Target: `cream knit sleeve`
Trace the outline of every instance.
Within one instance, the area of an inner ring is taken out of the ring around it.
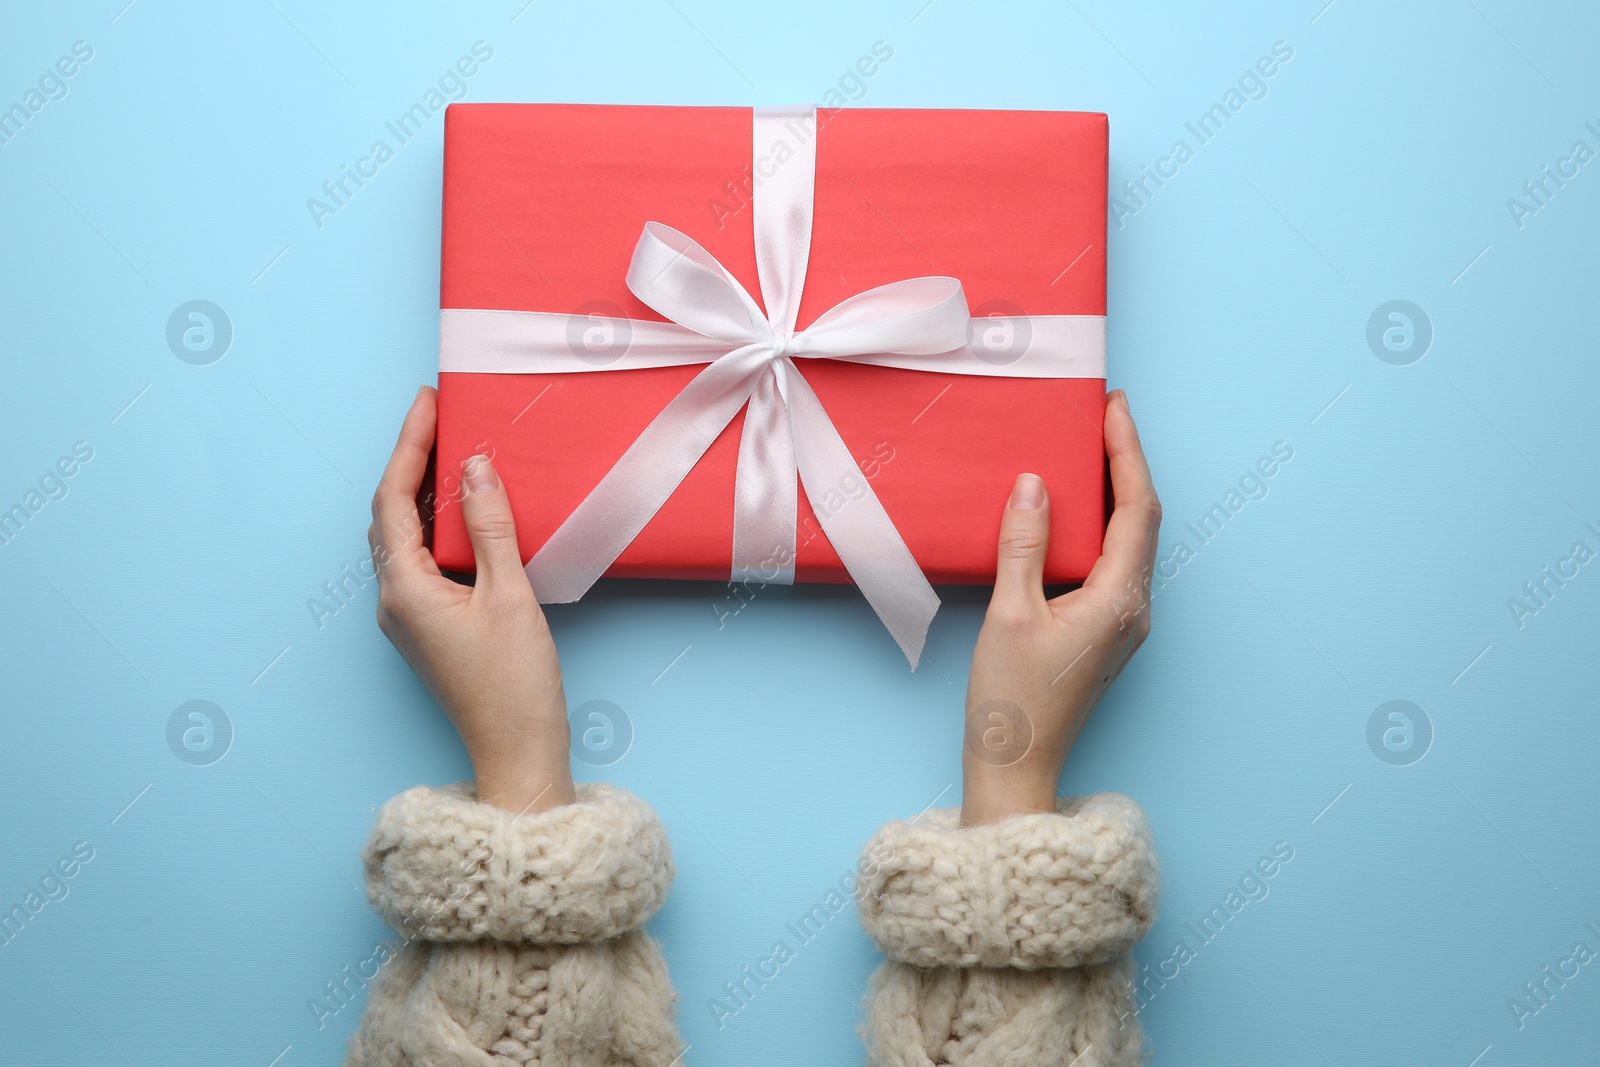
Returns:
[[[863,1033],[874,1067],[967,1066],[1028,1063],[1031,1067],[1130,1067],[1141,1062],[1139,1027],[1134,1011],[1130,949],[1153,923],[1157,891],[1157,866],[1146,819],[1136,803],[1116,793],[1061,801],[1055,814],[1020,815],[986,827],[960,828],[958,810],[932,811],[914,823],[892,822],[877,834],[864,852],[861,912],[865,927],[888,958],[873,978]]]
[[[579,785],[576,803],[521,817],[476,801],[467,786],[411,789],[384,805],[364,854],[368,900],[407,942],[373,985],[347,1067],[485,1067],[504,1064],[559,1064],[563,1067],[669,1067],[683,1050],[673,1022],[674,997],[659,948],[640,927],[663,903],[674,871],[665,829],[646,802],[611,785]]]

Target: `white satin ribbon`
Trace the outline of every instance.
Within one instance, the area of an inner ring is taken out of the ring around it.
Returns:
[[[628,288],[669,322],[605,319],[604,328],[617,332],[602,359],[573,335],[585,320],[564,314],[463,309],[441,310],[440,370],[483,373],[565,373],[709,363],[660,413],[529,562],[526,569],[541,602],[562,603],[578,600],[639,534],[740,409],[748,406],[736,468],[732,579],[785,585],[794,582],[798,476],[822,528],[850,575],[915,668],[939,601],[816,396],[795,367],[795,358],[827,358],[905,369],[994,376],[1055,378],[1104,376],[1104,316],[1024,316],[971,320],[959,280],[927,276],[884,285],[844,300],[799,333],[795,329],[811,242],[816,134],[813,109],[756,108],[752,125],[756,151],[783,140],[794,152],[754,189],[755,251],[766,314],[735,277],[690,237],[657,222],[646,223],[626,275]],[[833,510],[823,499],[830,493],[846,502]]]

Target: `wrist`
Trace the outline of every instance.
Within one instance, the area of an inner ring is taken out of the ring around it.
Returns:
[[[563,747],[556,759],[554,755],[538,755],[522,759],[486,759],[474,762],[474,774],[478,801],[518,814],[536,814],[576,801],[575,788],[566,751]]]
[[[965,826],[987,825],[1020,814],[1053,813],[1056,807],[1059,766],[1047,766],[1040,762],[1024,761],[1012,766],[996,767],[969,759],[964,762],[961,824]]]

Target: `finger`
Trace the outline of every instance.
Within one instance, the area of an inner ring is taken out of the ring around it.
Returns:
[[[367,539],[374,575],[381,584],[389,581],[395,573],[390,566],[394,560],[394,554],[386,545],[378,523],[375,519],[368,526]],[[431,556],[425,553],[423,559],[424,566],[421,573],[437,576],[441,574]],[[402,573],[408,575],[417,573],[416,562],[408,561],[402,568]],[[404,543],[404,539],[397,537],[395,543]]]
[[[1045,485],[1037,475],[1025,473],[1018,476],[1002,516],[994,600],[995,605],[1030,611],[1043,605],[1043,574],[1049,539],[1049,500]]]
[[[528,579],[522,568],[511,507],[505,487],[487,456],[479,455],[466,460],[463,472],[464,495],[462,500],[463,514],[474,553],[478,578],[475,588],[495,593],[529,585]]]
[[[373,498],[372,511],[377,527],[378,548],[386,558],[384,566],[395,565],[402,569],[437,570],[424,545],[422,521],[416,507],[416,497],[425,473],[434,441],[437,420],[436,391],[424,385],[419,391],[403,422],[396,445]]]
[[[1113,393],[1107,405],[1104,423],[1105,444],[1109,460],[1114,506],[1103,543],[1103,552],[1085,582],[1085,587],[1103,587],[1112,592],[1120,592],[1130,583],[1141,584],[1153,567],[1161,515],[1160,505],[1125,394],[1119,390]]]

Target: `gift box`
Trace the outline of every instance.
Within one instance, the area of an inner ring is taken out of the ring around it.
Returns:
[[[971,317],[966,374],[818,357],[793,361],[859,469],[859,481],[796,492],[794,550],[783,580],[838,583],[853,579],[822,523],[866,486],[929,582],[991,584],[1000,514],[1017,472],[1033,471],[1045,479],[1053,504],[1046,582],[1081,582],[1099,554],[1104,527],[1103,449],[1107,119],[1097,113],[842,108],[785,127],[814,159],[809,248],[794,326],[803,332],[830,308],[873,288],[927,275],[958,279]],[[753,134],[751,108],[453,103],[445,115],[438,460],[440,496],[458,496],[461,465],[471,455],[488,452],[509,489],[523,558],[531,560],[706,363],[630,367],[616,355],[666,318],[629,289],[629,270],[646,223],[661,223],[694,241],[760,303],[755,202],[798,167]],[[746,412],[735,415],[605,571],[606,576],[730,580],[735,538],[735,492]],[[478,335],[460,326],[464,310],[566,315],[568,344],[583,370],[527,373],[514,359],[472,358]],[[444,506],[437,516],[433,549],[441,569],[471,572],[474,561],[459,507]],[[1021,377],[1013,364],[1026,349],[1030,366],[1050,357],[1064,322],[1074,343],[1077,373]]]

